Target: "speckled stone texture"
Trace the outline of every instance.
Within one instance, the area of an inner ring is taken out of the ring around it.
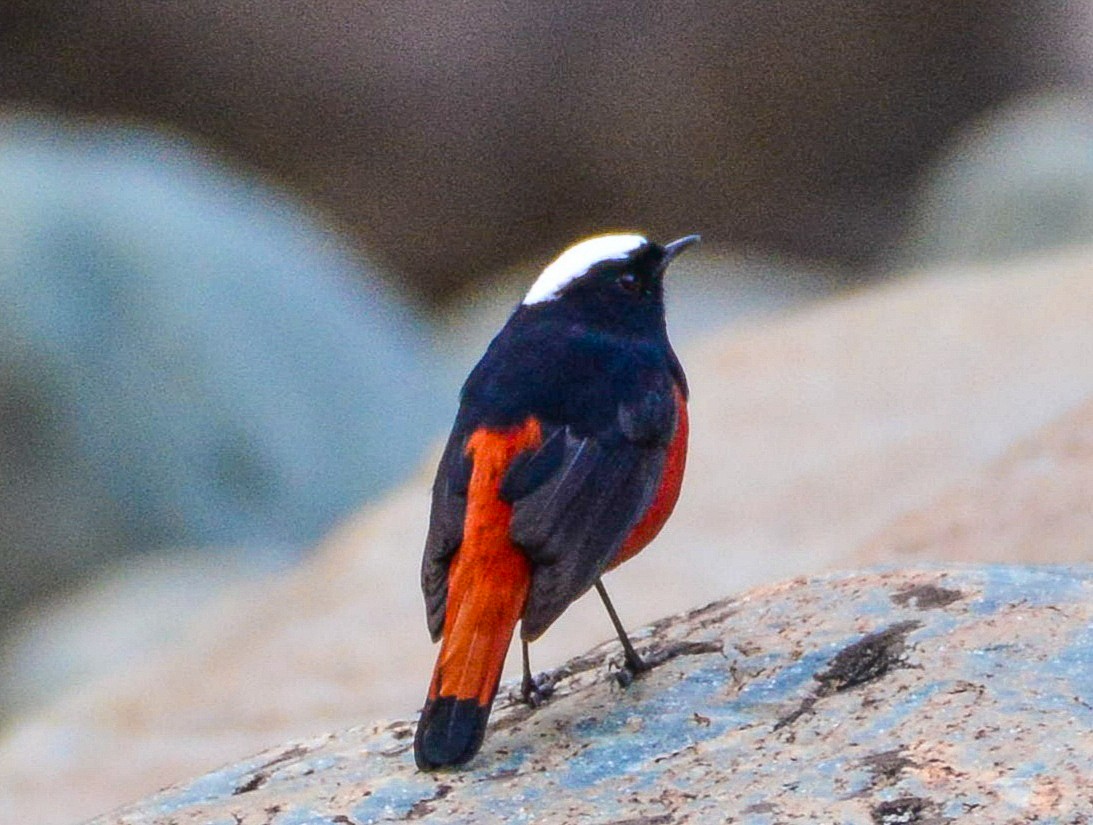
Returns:
[[[617,643],[604,644],[565,666],[554,698],[536,712],[502,697],[482,753],[463,771],[422,775],[413,766],[411,722],[382,723],[284,745],[173,788],[131,807],[93,821],[97,825],[259,825],[340,824],[422,819],[435,822],[777,823],[794,821],[856,823],[1087,823],[1093,813],[1093,567],[984,566],[904,572],[842,574],[769,586],[657,623],[638,634],[639,649],[672,650],[676,655],[624,691],[611,676],[617,660]]]

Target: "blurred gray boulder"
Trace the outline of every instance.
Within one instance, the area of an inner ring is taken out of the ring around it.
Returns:
[[[946,261],[965,262],[981,260],[1002,261],[1013,256],[1093,241],[1093,99],[1083,94],[1060,94],[1028,97],[986,115],[961,130],[923,177],[902,254],[905,263],[930,264]]]
[[[0,481],[0,625],[24,602],[120,554],[180,545],[263,546],[278,554],[312,543],[345,512],[404,477],[450,412],[436,397],[426,327],[368,263],[359,260],[312,214],[266,185],[228,169],[207,152],[143,128],[61,124],[40,118],[14,117],[0,122]]]

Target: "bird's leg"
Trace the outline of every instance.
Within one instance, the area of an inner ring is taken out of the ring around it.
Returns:
[[[530,667],[529,644],[521,639],[523,672],[521,688],[521,699],[532,708],[538,708],[553,694],[555,680],[552,674],[543,673],[536,677],[532,675]]]
[[[619,682],[625,687],[639,674],[651,669],[654,664],[648,663],[639,656],[632,644],[616,612],[603,584],[601,579],[597,579],[595,585],[616,631],[624,652],[625,668],[618,675]]]

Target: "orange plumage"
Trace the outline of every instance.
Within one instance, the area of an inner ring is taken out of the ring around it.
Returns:
[[[523,611],[531,579],[531,564],[525,554],[508,538],[512,507],[498,496],[502,480],[516,454],[539,447],[542,429],[534,418],[529,418],[521,427],[504,430],[477,429],[468,440],[466,451],[472,462],[462,544],[451,562],[442,646],[436,662],[427,700],[430,705],[442,698],[463,702],[470,701],[487,712],[494,698],[514,629]]]

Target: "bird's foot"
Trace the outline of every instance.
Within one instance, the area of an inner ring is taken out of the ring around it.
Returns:
[[[664,655],[662,651],[651,651],[642,656],[631,650],[626,653],[622,666],[612,674],[615,681],[625,690],[634,680],[671,657]]]
[[[520,697],[523,702],[533,709],[538,708],[553,695],[559,676],[556,671],[543,672],[533,677],[526,674],[521,684]]]
[[[682,655],[697,655],[716,652],[723,652],[721,642],[689,641],[675,643],[638,655],[634,650],[632,656],[628,654],[624,656],[624,664],[611,675],[621,688],[626,688],[637,678],[670,660]]]

